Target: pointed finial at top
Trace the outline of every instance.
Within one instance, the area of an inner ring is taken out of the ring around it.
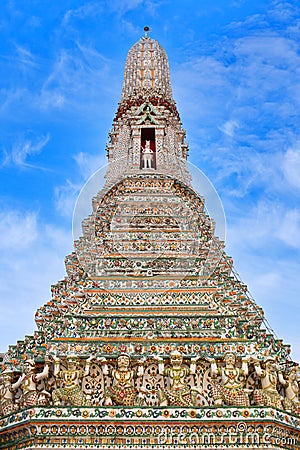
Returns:
[[[144,29],[145,34],[144,35],[145,38],[149,37],[148,34],[148,33],[150,30],[151,29],[147,26],[145,26]]]

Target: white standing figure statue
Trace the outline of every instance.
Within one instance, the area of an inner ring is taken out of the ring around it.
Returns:
[[[257,376],[261,379],[261,383],[262,389],[256,389],[254,392],[254,400],[255,404],[262,406],[271,406],[282,409],[282,400],[281,396],[277,390],[277,383],[284,385],[286,384],[281,371],[278,370],[275,359],[269,356],[264,362],[265,368],[262,368],[260,362],[256,359],[254,359],[254,365]]]
[[[165,367],[164,362],[162,358],[157,357],[159,364],[158,363],[159,374],[169,378],[169,387],[162,388],[158,393],[159,405],[162,406],[175,406],[186,407],[195,406],[197,402],[197,395],[199,391],[196,387],[191,388],[186,381],[186,376],[193,375],[196,373],[196,362],[201,357],[196,357],[191,359],[189,367],[183,365],[183,354],[175,349],[170,356],[170,367]]]
[[[150,140],[146,140],[145,147],[142,147],[142,151],[143,159],[142,157],[143,163],[143,168],[153,168],[153,151],[150,147]]]
[[[246,359],[242,361],[241,368],[238,368],[235,354],[231,352],[227,352],[224,356],[225,367],[218,367],[216,361],[212,358],[210,359],[211,365],[211,374],[212,378],[216,378],[219,375],[221,379],[220,383],[214,381],[212,384],[212,393],[214,401],[214,405],[219,407],[223,405],[250,406],[250,403],[248,395],[248,390],[243,388],[248,374],[248,360]]]
[[[117,359],[117,366],[110,371],[107,362],[106,358],[101,358],[100,360],[102,364],[102,370],[104,375],[110,375],[112,380],[112,384],[110,387],[106,387],[104,395],[105,399],[105,406],[117,405],[132,406],[141,406],[144,402],[145,392],[143,392],[142,388],[138,389],[135,386],[135,381],[138,377],[142,377],[144,373],[144,362],[141,360],[137,361],[137,366],[134,368],[131,367],[131,359],[129,355],[125,354],[120,354]]]
[[[82,390],[82,379],[90,374],[89,373],[91,362],[94,358],[94,356],[90,356],[85,363],[85,369],[83,370],[80,365],[80,361],[78,356],[74,354],[69,354],[66,359],[66,368],[60,368],[60,360],[56,355],[54,358],[54,376],[61,381],[61,386],[53,391],[52,394],[53,403],[57,406],[61,405],[82,406],[88,404],[88,402]]]
[[[18,381],[11,386],[12,391],[15,391],[20,386],[22,390],[21,403],[21,407],[26,407],[35,405],[39,403],[39,393],[37,389],[37,383],[41,380],[48,377],[49,369],[49,361],[46,357],[43,371],[39,373],[35,373],[35,369],[36,365],[34,360],[30,359],[25,360],[23,367],[23,372]]]
[[[9,414],[13,412],[15,408],[14,402],[14,398],[12,388],[13,372],[12,370],[7,368],[2,372],[0,382],[0,416]]]
[[[290,371],[287,378],[284,383],[285,389],[285,398],[283,403],[286,410],[290,411],[294,414],[300,416],[300,410],[299,391],[300,393],[299,384],[300,379],[299,366],[295,365]]]

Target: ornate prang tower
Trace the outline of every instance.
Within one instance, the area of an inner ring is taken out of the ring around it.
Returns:
[[[35,313],[38,331],[9,348],[4,358],[0,384],[0,449],[299,449],[299,366],[289,358],[290,348],[275,337],[265,324],[262,310],[249,295],[246,287],[233,272],[231,258],[224,252],[224,243],[214,235],[214,220],[207,215],[202,195],[194,190],[187,162],[188,146],[171,89],[168,60],[164,49],[148,35],[149,28],[145,27],[145,35],[128,51],[122,94],[107,145],[108,166],[105,185],[92,200],[93,212],[82,224],[82,235],[74,244],[74,252],[66,257],[67,276],[52,287],[52,298]]]

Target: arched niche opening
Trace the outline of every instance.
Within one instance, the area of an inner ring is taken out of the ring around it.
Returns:
[[[156,156],[155,133],[155,128],[141,128],[141,135],[140,158],[140,169],[156,169]]]

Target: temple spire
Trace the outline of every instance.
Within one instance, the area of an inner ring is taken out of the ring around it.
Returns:
[[[164,173],[172,175],[189,185],[190,177],[187,172],[186,161],[188,150],[178,111],[174,100],[173,100],[168,59],[165,51],[157,41],[148,36],[150,28],[145,26],[144,29],[145,35],[138,40],[129,50],[126,60],[122,94],[107,147],[108,160],[110,164],[107,171],[106,178],[108,187],[124,176],[135,173],[140,173],[146,171]]]

